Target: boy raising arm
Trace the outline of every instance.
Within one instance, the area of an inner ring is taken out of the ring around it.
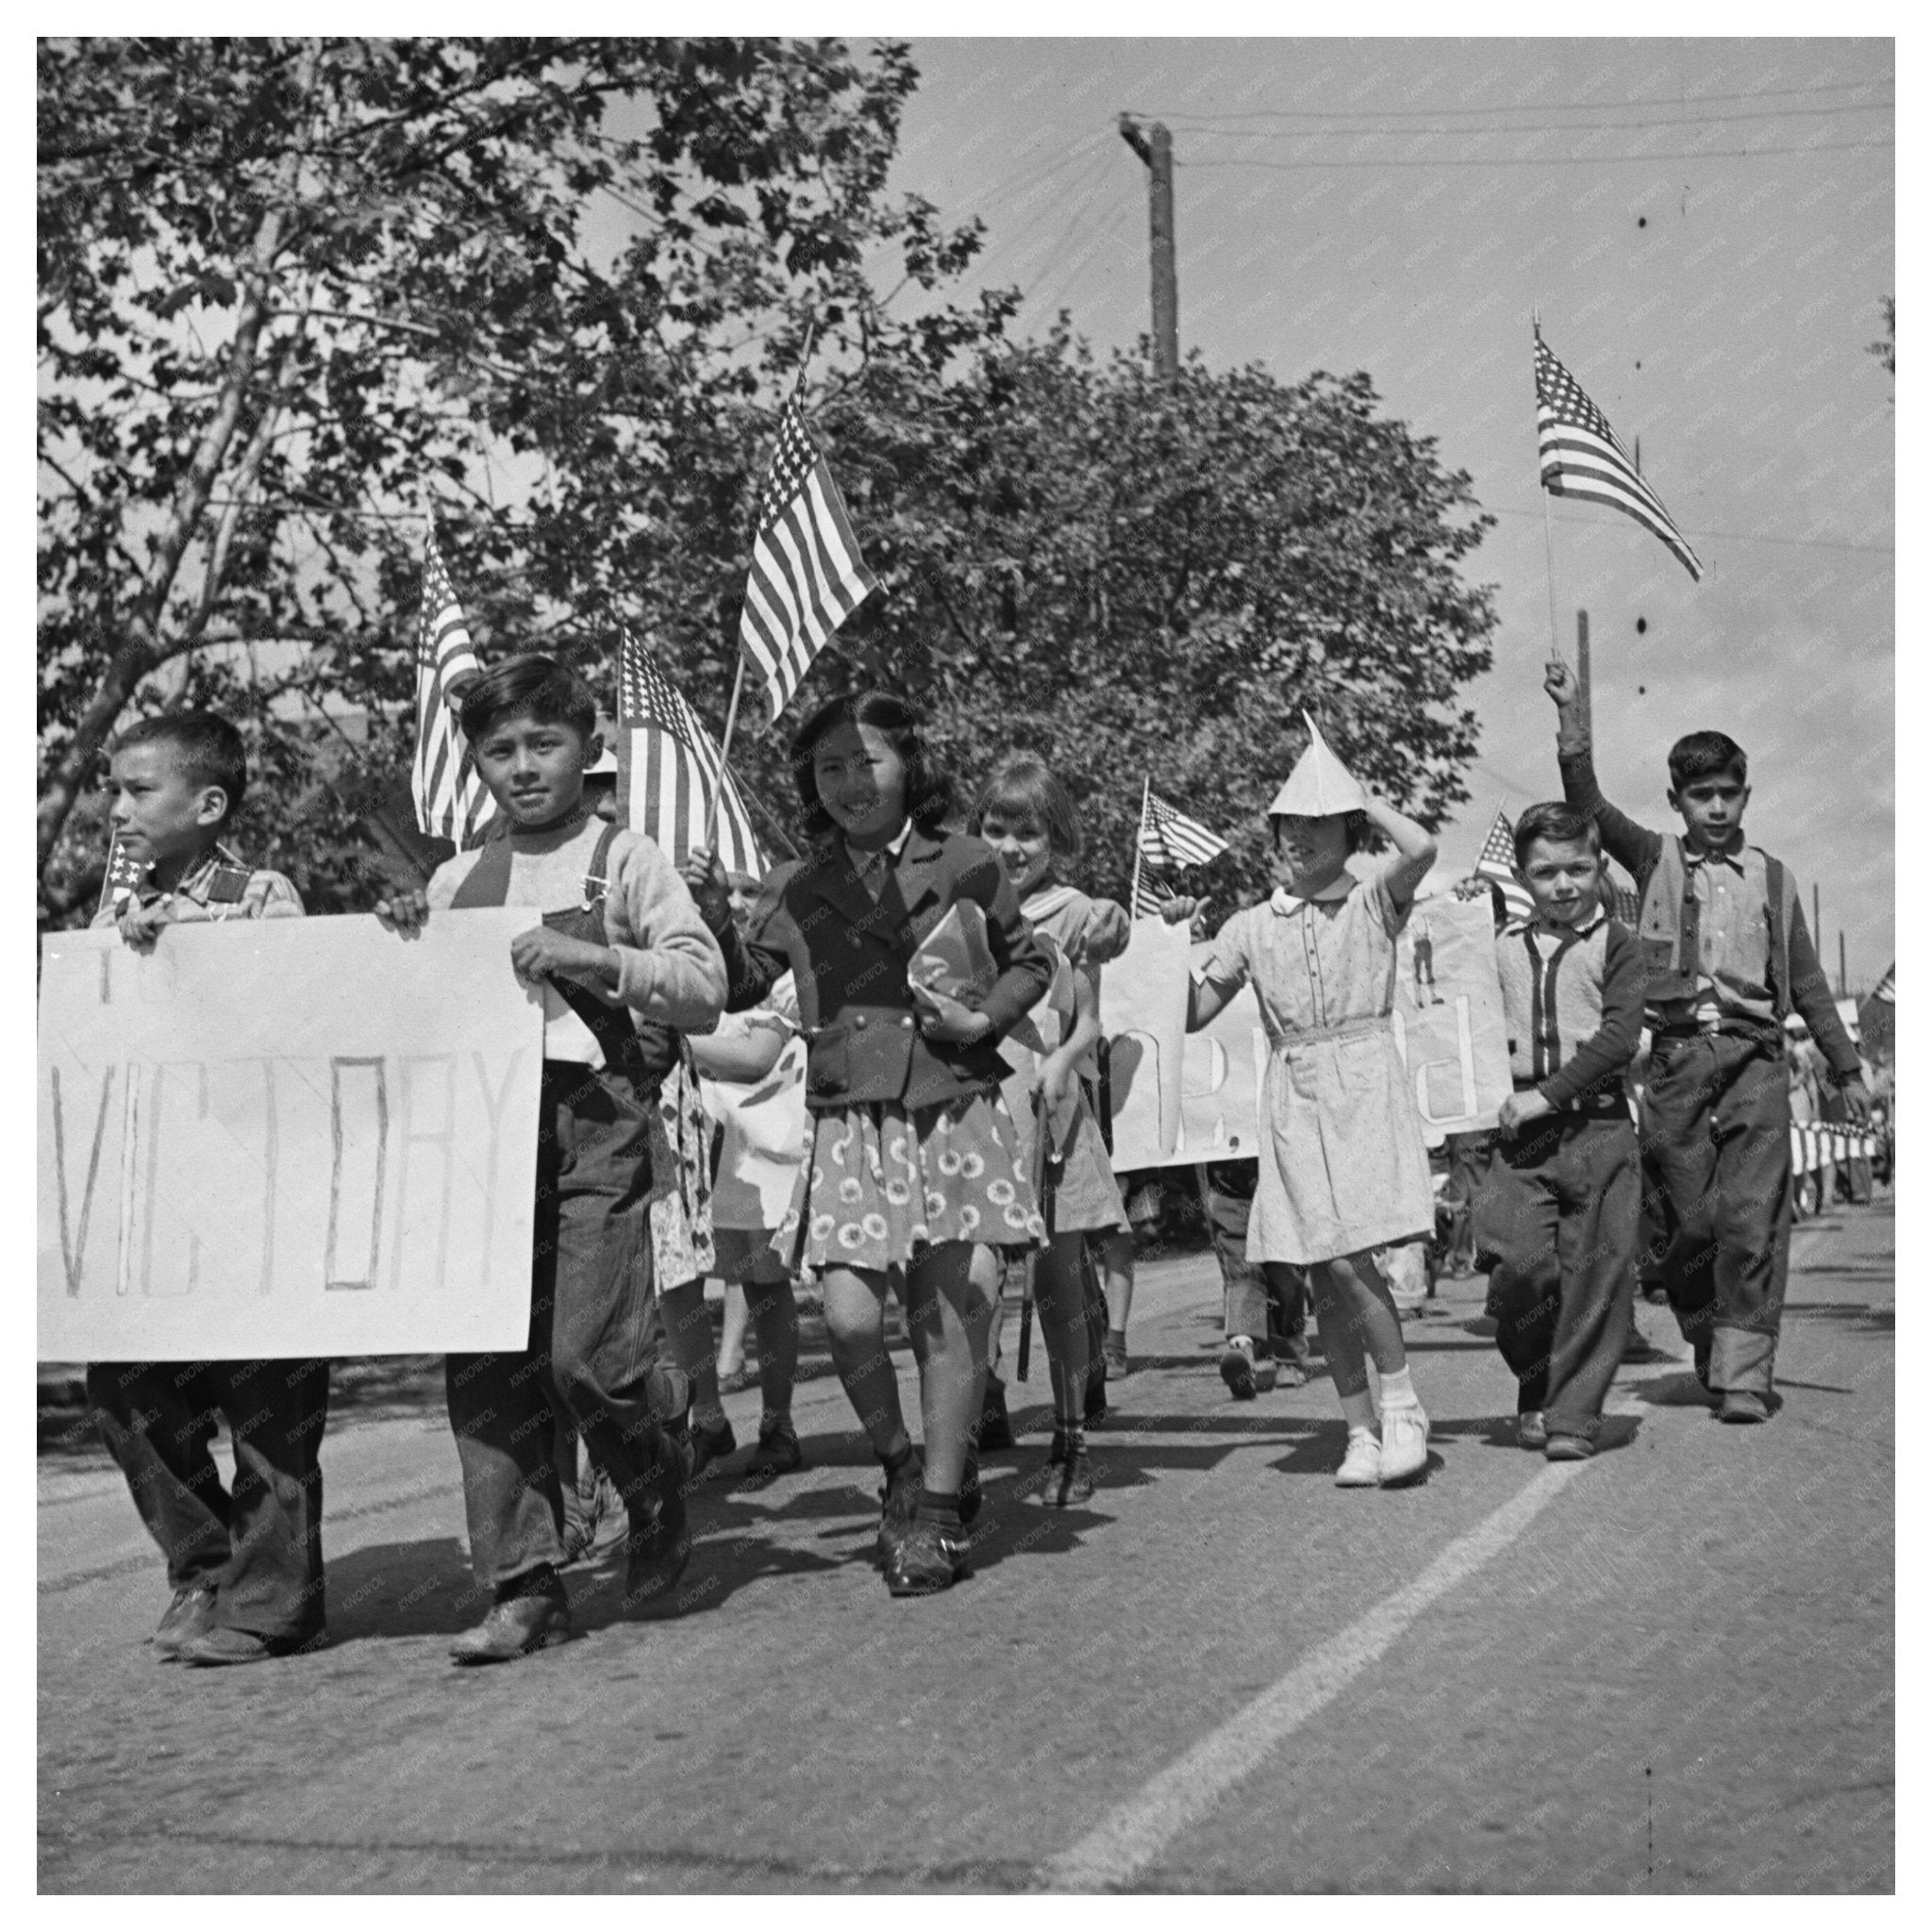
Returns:
[[[1701,730],[1680,738],[1670,750],[1668,800],[1683,820],[1682,834],[1663,835],[1638,824],[1602,797],[1575,678],[1567,664],[1550,662],[1544,685],[1558,709],[1558,761],[1566,801],[1594,820],[1605,850],[1632,874],[1641,901],[1638,938],[1645,967],[1645,1021],[1654,1036],[1642,1141],[1645,1174],[1666,1200],[1675,1232],[1659,1272],[1699,1374],[1727,1423],[1768,1421],[1790,1241],[1790,1114],[1781,1023],[1794,1009],[1807,1020],[1857,1126],[1870,1117],[1858,1059],[1830,997],[1788,867],[1744,840],[1741,819],[1750,795],[1745,752],[1724,733]]]

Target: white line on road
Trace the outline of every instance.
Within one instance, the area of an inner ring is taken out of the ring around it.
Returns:
[[[1084,1892],[1126,1886],[1181,1833],[1207,1816],[1233,1787],[1300,1726],[1342,1692],[1428,1606],[1495,1557],[1518,1536],[1585,1462],[1549,1463],[1522,1491],[1466,1534],[1449,1544],[1423,1573],[1316,1649],[1106,1818],[1078,1842],[1040,1868],[1039,1882],[1049,1890]]]

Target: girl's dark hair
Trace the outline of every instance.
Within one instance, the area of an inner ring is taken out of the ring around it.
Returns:
[[[940,829],[955,808],[954,783],[920,737],[918,714],[905,701],[889,693],[876,691],[843,695],[820,706],[804,723],[791,743],[790,758],[804,813],[805,830],[814,838],[833,832],[837,824],[819,799],[812,756],[818,742],[840,724],[870,727],[883,734],[904,762],[906,773],[906,808],[915,826],[927,835]]]
[[[237,728],[227,720],[203,709],[163,714],[138,721],[120,736],[113,748],[117,751],[149,743],[166,744],[173,750],[175,766],[194,789],[217,787],[225,794],[226,808],[217,830],[225,829],[239,810],[246,789],[247,772],[244,743]]]
[[[1040,757],[1030,753],[1016,753],[1004,759],[982,789],[974,808],[970,828],[977,834],[987,815],[1038,824],[1045,833],[1054,855],[1075,860],[1082,852],[1082,840],[1076,809],[1067,790]]]
[[[1367,813],[1361,810],[1353,810],[1343,815],[1346,834],[1346,854],[1351,856],[1367,849],[1371,836]],[[1290,814],[1271,814],[1269,819],[1271,833],[1271,847],[1278,850],[1280,823]]]
[[[463,691],[458,717],[465,736],[474,743],[508,717],[527,716],[539,723],[566,724],[586,741],[596,731],[597,710],[594,693],[579,675],[551,658],[532,654],[508,658],[481,674]]]

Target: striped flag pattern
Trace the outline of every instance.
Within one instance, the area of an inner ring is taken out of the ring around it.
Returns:
[[[781,413],[778,441],[763,492],[741,624],[741,648],[763,676],[774,721],[779,716],[822,646],[878,582],[864,563],[835,479],[806,425],[799,392],[794,391]]]
[[[464,616],[431,525],[425,552],[417,636],[417,739],[410,786],[420,830],[427,836],[449,839],[461,850],[475,845],[496,814],[495,804],[479,775],[458,717],[461,688],[481,673]]]
[[[1138,833],[1138,851],[1148,865],[1158,868],[1205,865],[1229,849],[1226,842],[1148,791]]]
[[[626,629],[622,634],[619,666],[618,800],[621,822],[653,839],[679,867],[704,838],[711,797],[722,772],[717,746],[657,661],[654,652]],[[724,870],[761,877],[767,869],[734,777],[724,771],[723,799],[717,820],[716,849]]]
[[[104,876],[97,912],[120,902],[137,891],[144,874],[145,867],[129,855],[117,829],[110,832],[110,848]]]
[[[1896,1004],[1895,974],[1895,962],[1889,966],[1873,991],[1872,997],[1892,1004]]]
[[[1474,869],[1474,875],[1494,883],[1502,889],[1508,916],[1511,920],[1528,920],[1534,916],[1535,905],[1531,895],[1515,875],[1513,828],[1500,807]]]
[[[1636,470],[1603,414],[1537,333],[1535,346],[1535,374],[1541,483],[1550,493],[1601,502],[1624,512],[1658,537],[1696,580],[1701,580],[1703,566],[1657,497]]]

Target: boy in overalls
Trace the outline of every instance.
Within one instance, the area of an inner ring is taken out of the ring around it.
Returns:
[[[464,1665],[506,1661],[569,1636],[569,1605],[558,1576],[562,1503],[553,1455],[552,1400],[563,1407],[627,1507],[625,1609],[648,1613],[666,1607],[691,1548],[680,1490],[687,1462],[665,1424],[682,1404],[652,1364],[648,1114],[676,1050],[670,1029],[703,1031],[715,1024],[727,991],[723,958],[670,859],[645,836],[603,823],[584,806],[584,773],[601,753],[592,694],[577,675],[543,657],[520,657],[494,667],[465,691],[460,718],[482,776],[503,811],[497,836],[439,867],[425,893],[391,898],[377,915],[409,932],[433,909],[510,905],[541,908],[545,920],[511,942],[516,973],[543,986],[545,1021],[528,1347],[521,1352],[448,1357],[448,1408],[461,1460],[473,1567],[493,1603],[481,1623],[454,1641],[451,1656]]]

